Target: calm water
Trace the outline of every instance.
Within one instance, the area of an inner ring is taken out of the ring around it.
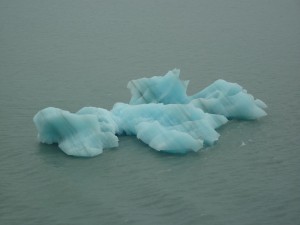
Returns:
[[[289,225],[300,224],[300,154],[299,150],[300,114],[300,2],[296,0],[211,1],[207,0],[123,1],[93,0],[46,1],[0,0],[0,224],[109,224],[160,225],[207,224],[254,225],[258,224]],[[119,149],[107,150],[98,157],[87,159],[70,157],[62,153],[57,147],[39,144],[36,138],[37,133],[31,119],[37,111],[48,106],[54,106],[74,112],[84,106],[96,106],[110,109],[116,101],[128,102],[130,95],[126,87],[129,80],[145,76],[160,75],[175,67],[182,69],[182,79],[191,79],[189,94],[194,93],[219,78],[238,83],[268,104],[268,116],[256,122],[233,121],[219,130],[221,137],[216,146],[198,153],[178,156],[157,153],[132,137],[121,137]]]

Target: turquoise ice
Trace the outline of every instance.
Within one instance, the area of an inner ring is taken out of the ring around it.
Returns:
[[[130,81],[128,85],[132,95],[130,102],[130,104],[145,104],[152,103],[175,104],[185,104],[190,103],[208,113],[219,114],[223,115],[230,119],[243,119],[250,120],[257,119],[268,114],[263,110],[268,106],[262,101],[254,98],[251,94],[247,93],[247,90],[235,83],[231,83],[220,79],[214,82],[203,90],[189,97],[186,93],[189,81],[183,81],[179,79],[180,71],[176,69],[170,71],[164,76],[157,76],[150,78],[143,78]]]
[[[188,96],[186,92],[188,85],[188,81],[183,81],[179,79],[180,70],[175,69],[162,76],[158,76],[130,81],[128,84],[132,97],[129,104],[123,103],[116,103],[111,110],[93,107],[85,107],[75,113],[51,107],[39,111],[34,117],[34,122],[38,131],[38,138],[40,142],[49,144],[56,143],[68,155],[87,157],[95,156],[102,153],[104,148],[113,148],[118,146],[118,135],[133,135],[157,151],[172,153],[186,153],[191,151],[196,152],[204,147],[213,145],[220,136],[216,129],[223,125],[230,119],[238,119],[255,120],[267,115],[265,111],[266,105],[263,101],[256,99],[238,84],[227,82],[223,80],[217,80],[206,88],[192,96]]]
[[[38,131],[38,138],[40,142],[48,144],[58,143],[58,145],[66,154],[75,156],[90,157],[95,156],[102,153],[103,148],[110,148],[118,146],[118,139],[111,130],[103,130],[101,122],[98,121],[97,115],[87,114],[76,114],[56,108],[50,107],[40,111],[34,116],[33,120]]]

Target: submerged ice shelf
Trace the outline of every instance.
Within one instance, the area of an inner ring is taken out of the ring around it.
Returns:
[[[254,120],[267,115],[264,110],[267,106],[263,101],[256,99],[238,84],[220,80],[216,81],[201,91],[189,97],[186,93],[188,82],[179,79],[180,71],[175,69],[162,76],[155,76],[151,78],[143,78],[130,81],[128,85],[132,95],[129,104],[123,103],[116,103],[111,110],[93,107],[85,107],[74,113],[51,107],[46,108],[40,111],[34,116],[33,120],[38,131],[38,138],[40,142],[49,144],[56,143],[67,155],[89,157],[101,154],[104,148],[118,147],[118,139],[116,135],[134,135],[155,150],[173,153],[186,153],[190,151],[197,151],[205,146],[211,146],[219,139],[219,133],[215,130],[224,124],[230,119],[237,119]]]

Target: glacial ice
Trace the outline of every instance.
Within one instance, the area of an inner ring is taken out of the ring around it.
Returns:
[[[40,142],[49,144],[56,143],[68,155],[87,157],[95,156],[102,153],[104,148],[113,148],[118,146],[118,139],[116,135],[134,135],[155,150],[171,153],[186,153],[190,151],[196,152],[205,146],[212,146],[220,136],[216,129],[225,124],[230,119],[239,119],[254,120],[267,115],[264,110],[267,106],[263,101],[256,99],[238,84],[220,80],[216,81],[201,91],[191,96],[186,95],[188,81],[179,80],[180,70],[175,69],[162,76],[155,76],[151,78],[144,78],[133,80],[128,83],[132,96],[129,104],[123,103],[116,103],[111,110],[93,107],[85,107],[74,113],[52,107],[45,108],[37,113],[33,119],[38,132],[38,138]]]
[[[34,116],[33,120],[38,131],[38,137],[40,142],[48,144],[58,143],[62,151],[69,155],[88,157],[95,156],[102,153],[103,148],[110,148],[118,146],[118,139],[115,135],[112,128],[103,128],[104,126],[100,126],[104,123],[99,122],[97,115],[89,114],[84,114],[80,111],[76,114],[52,107],[48,107],[40,111]]]
[[[256,99],[238,84],[219,79],[201,91],[191,96],[187,96],[186,92],[189,81],[182,81],[179,79],[180,71],[175,69],[170,71],[164,76],[155,76],[151,78],[143,78],[136,80],[130,81],[128,85],[132,95],[130,102],[130,104],[145,104],[152,103],[175,104],[185,104],[190,103],[206,112],[214,114],[220,114],[225,116],[230,119],[242,119],[251,120],[259,118],[266,115],[266,112],[262,109],[266,108],[266,105],[262,100]]]

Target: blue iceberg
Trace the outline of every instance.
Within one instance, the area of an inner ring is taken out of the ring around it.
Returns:
[[[38,131],[38,138],[40,142],[49,144],[56,143],[68,155],[87,157],[95,156],[102,153],[104,148],[113,148],[118,146],[118,135],[133,135],[157,151],[172,153],[186,153],[191,151],[196,152],[204,147],[213,145],[220,136],[216,129],[225,124],[230,119],[238,119],[255,120],[267,115],[264,110],[267,106],[263,101],[256,99],[238,84],[227,82],[223,80],[217,80],[206,88],[192,96],[188,96],[186,92],[188,85],[188,81],[183,81],[179,79],[180,70],[175,69],[162,76],[158,76],[129,81],[128,86],[132,95],[129,104],[123,103],[116,103],[111,110],[93,107],[85,107],[74,113],[51,107],[41,110],[34,116],[33,120]]]

